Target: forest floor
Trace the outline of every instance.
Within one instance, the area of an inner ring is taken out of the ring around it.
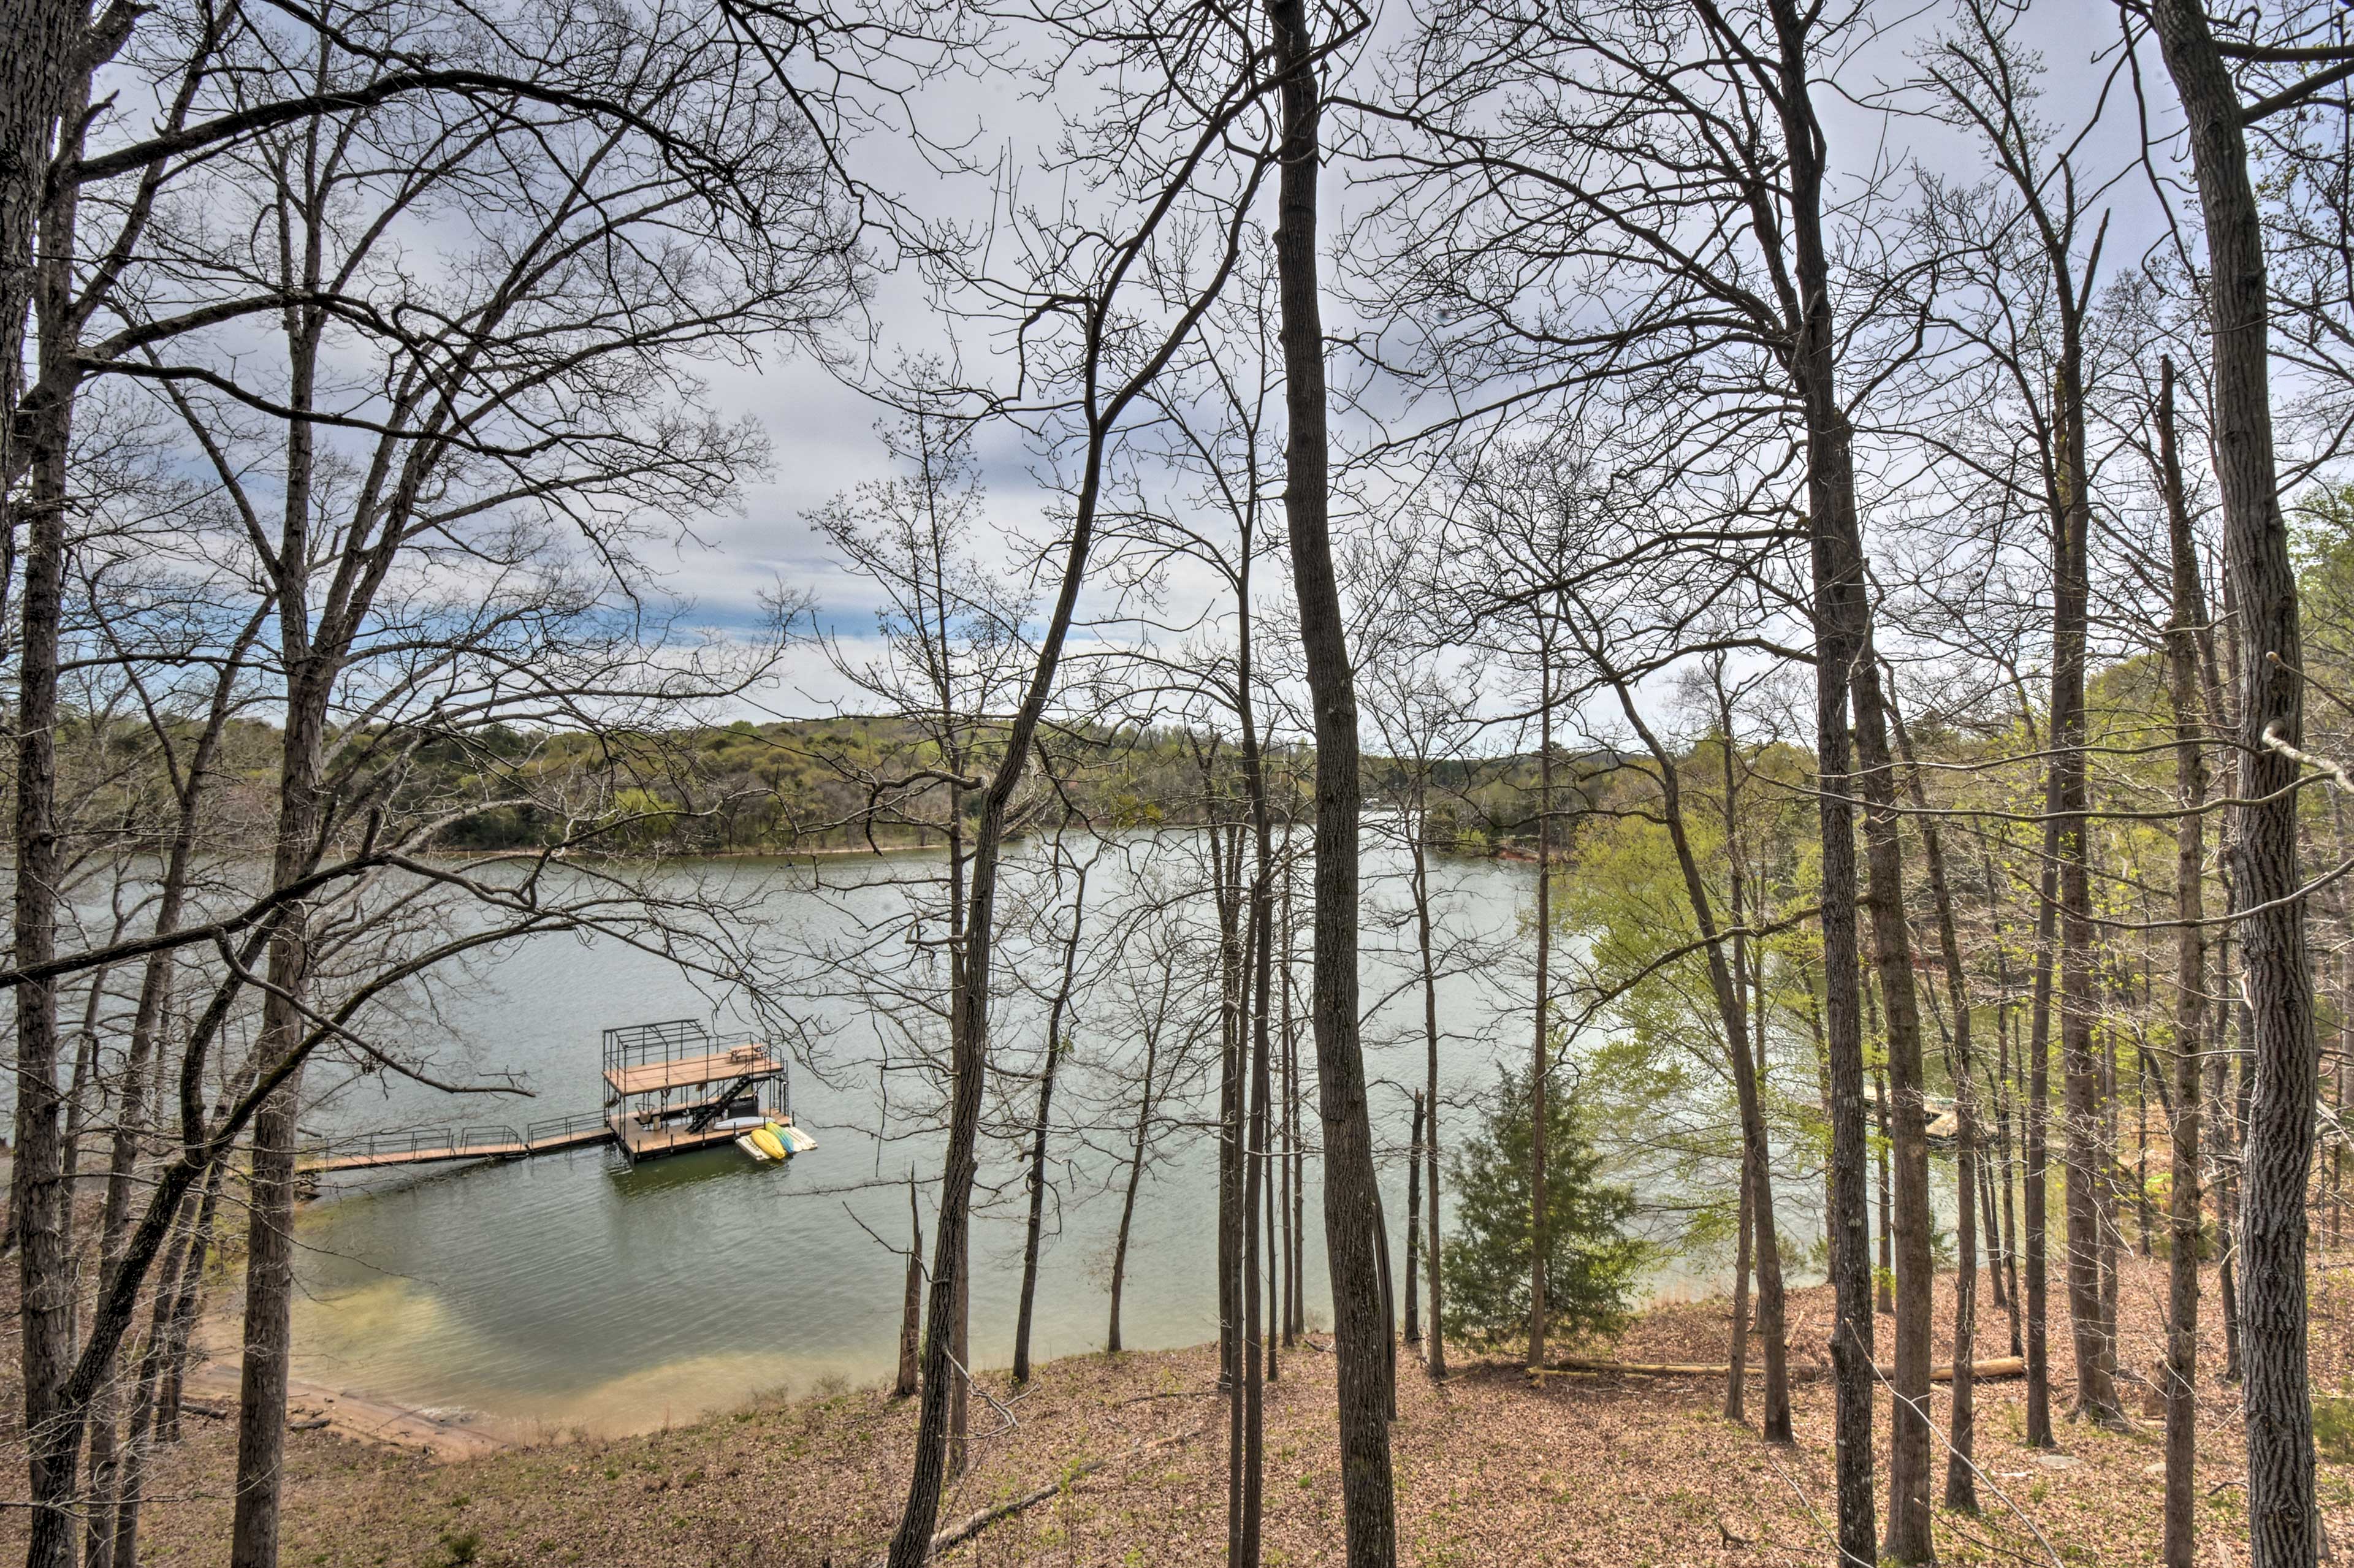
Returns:
[[[747,1564],[862,1568],[877,1560],[902,1501],[915,1417],[913,1403],[861,1391],[769,1397],[701,1425],[623,1438],[560,1441],[451,1463],[353,1442],[325,1429],[290,1432],[282,1563],[440,1568],[461,1563]],[[1394,1450],[1402,1563],[1759,1564],[1828,1561],[1832,1489],[1830,1385],[1820,1378],[1832,1302],[1817,1288],[1794,1294],[1791,1332],[1797,1444],[1776,1447],[1722,1416],[1723,1378],[1556,1375],[1537,1388],[1509,1361],[1462,1358],[1439,1386],[1402,1350]],[[1225,1402],[1215,1393],[1214,1348],[1070,1358],[1044,1366],[1018,1398],[995,1373],[973,1408],[973,1463],[941,1508],[941,1526],[1107,1462],[940,1557],[948,1563],[1172,1568],[1217,1561],[1225,1546]],[[1945,1563],[2142,1563],[2158,1559],[2163,1424],[2129,1393],[2136,1430],[2112,1434],[2064,1417],[2072,1388],[2063,1316],[2052,1341],[2059,1454],[2024,1447],[2024,1383],[2015,1379],[1978,1385],[1978,1516],[1937,1511],[1936,1542]],[[1319,1334],[1284,1358],[1267,1401],[1265,1555],[1269,1567],[1341,1562],[1341,1521],[1330,1340]],[[200,1565],[226,1558],[234,1424],[199,1419],[162,1465],[145,1529],[148,1563]],[[2244,1463],[2234,1389],[2217,1382],[2221,1335],[2211,1320],[2202,1337],[2200,1563],[2230,1568],[2245,1562]],[[1730,1307],[1720,1300],[1653,1309],[1601,1353],[1637,1362],[1722,1361]],[[2312,1343],[2317,1396],[2354,1391],[2354,1283],[2327,1269],[2317,1277]],[[2131,1372],[2158,1364],[2164,1266],[2127,1260],[2121,1287],[2121,1361]],[[2326,1458],[2319,1489],[2331,1538],[2354,1542],[2354,1466]],[[1981,1306],[1980,1358],[2008,1352],[2007,1314]],[[1949,1279],[1940,1286],[1940,1361],[1951,1302]],[[1884,1465],[1889,1405],[1882,1396],[1874,1421]],[[1941,1435],[1950,1390],[1935,1394]]]

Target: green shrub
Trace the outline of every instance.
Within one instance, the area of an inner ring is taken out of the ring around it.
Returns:
[[[477,1531],[469,1531],[444,1533],[440,1540],[437,1552],[426,1560],[428,1568],[464,1568],[478,1562],[482,1540]]]

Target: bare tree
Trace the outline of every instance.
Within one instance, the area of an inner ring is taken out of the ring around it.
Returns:
[[[1109,1261],[1109,1300],[1106,1351],[1116,1353],[1122,1350],[1121,1309],[1131,1231],[1141,1185],[1178,1126],[1169,1108],[1185,1100],[1190,1082],[1200,1071],[1201,1044],[1212,1026],[1204,1011],[1193,1006],[1193,990],[1185,979],[1186,959],[1182,942],[1165,920],[1141,921],[1108,978],[1113,1006],[1107,1022],[1140,1044],[1141,1056],[1114,1071],[1114,1107],[1126,1111],[1121,1100],[1132,1087],[1135,1106],[1121,1154],[1126,1171],[1120,1182],[1121,1205]]]
[[[1409,1274],[1417,1251],[1428,1282],[1425,1366],[1435,1380],[1447,1376],[1444,1331],[1445,1290],[1440,1225],[1441,1057],[1449,1033],[1442,1024],[1438,989],[1443,977],[1487,969],[1502,958],[1492,946],[1455,928],[1434,875],[1434,856],[1458,845],[1469,810],[1445,776],[1470,767],[1481,730],[1480,694],[1477,675],[1451,668],[1447,641],[1453,588],[1441,562],[1447,535],[1443,519],[1416,519],[1394,539],[1378,539],[1351,558],[1353,597],[1363,609],[1357,652],[1359,679],[1370,694],[1366,710],[1384,756],[1376,781],[1407,861],[1406,918],[1411,924],[1412,969],[1420,995],[1425,1076],[1421,1090],[1420,1179],[1409,1181]],[[1409,1340],[1416,1317],[1408,1305]]]
[[[1065,1049],[1065,1037],[1078,981],[1078,960],[1085,923],[1087,884],[1092,863],[1074,864],[1069,933],[1063,945],[1061,968],[1048,1012],[1044,1055],[1038,1077],[1038,1098],[1028,1177],[1028,1208],[1013,1354],[1013,1380],[1017,1385],[1027,1382],[1030,1374],[1030,1334],[1037,1279],[1047,1177],[1048,1141],[1052,1120],[1053,1096]],[[1054,852],[1057,885],[1068,853],[1058,834]]]
[[[2226,61],[2232,58],[2291,66],[2336,58],[2303,45],[2234,45],[2228,58],[2204,9],[2193,0],[2157,0],[2148,13],[2185,114],[2205,230],[2210,281],[2211,422],[2229,571],[2238,625],[2239,766],[2231,902],[2240,942],[2246,1034],[2255,1067],[2240,1220],[2252,1563],[2262,1568],[2314,1563],[2318,1547],[2306,1340],[2306,1191],[2314,1146],[2316,1050],[2296,824],[2303,731],[2302,649],[2296,580],[2282,519],[2270,401],[2265,257],[2259,213],[2250,179],[2244,128],[2345,79],[2347,63],[2324,64],[2250,104]]]
[[[2123,1421],[2115,1386],[2115,1344],[2100,1287],[2115,1219],[2105,1205],[2107,1159],[2101,1133],[2100,1086],[2094,1063],[2093,938],[2085,696],[2093,505],[2085,408],[2085,334],[2107,218],[2091,208],[2099,193],[2082,187],[2074,145],[2060,145],[2031,109],[2033,71],[2010,37],[2013,12],[1976,5],[1963,7],[1961,30],[1941,41],[1927,63],[1945,113],[1981,136],[2015,204],[2000,208],[1999,227],[2022,231],[2033,260],[2031,286],[2048,297],[2057,343],[1997,345],[2016,396],[2028,409],[2040,447],[2054,546],[2051,723],[2061,941],[2062,1054],[2065,1070],[2070,1307],[2077,1373],[2076,1413],[2108,1424]],[[1998,305],[1989,313],[1998,321],[2035,313]],[[2054,356],[2048,373],[2040,355]]]
[[[2176,438],[2173,361],[2165,358],[2156,414],[2159,482],[2168,523],[2172,614],[2167,632],[2168,689],[2176,739],[2177,848],[2176,889],[2177,947],[2167,1353],[2165,1545],[2168,1568],[2190,1568],[2195,1552],[2199,1264],[2202,1215],[2200,1143],[2201,1080],[2200,1049],[2205,1040],[2207,972],[2204,922],[2204,813],[2207,780],[2198,637],[2208,618]]]
[[[1872,1354],[1850,754],[1850,684],[1862,701],[1853,718],[1867,770],[1886,767],[1877,673],[1864,654],[1869,621],[1850,399],[1873,389],[1872,326],[1882,294],[1838,289],[1830,230],[1871,254],[1872,184],[1834,193],[1836,143],[1814,109],[1819,79],[1857,19],[1785,4],[1680,9],[1671,26],[1610,3],[1534,8],[1475,0],[1428,15],[1401,64],[1407,125],[1395,156],[1402,193],[1382,217],[1413,234],[1392,299],[1423,327],[1425,370],[1445,360],[1442,382],[1459,398],[1472,381],[1496,388],[1482,408],[1606,384],[1636,412],[1657,412],[1719,466],[1684,464],[1735,495],[1773,494],[1774,477],[1803,466],[1803,496],[1793,499],[1808,541],[1824,895],[1820,914],[1832,1149],[1829,1227],[1839,1308],[1832,1341],[1837,1389],[1839,1546],[1859,1561],[1879,1556],[1871,1490]],[[1899,1557],[1926,1553],[1925,1425],[1901,1443],[1907,1510],[1889,1547]],[[1872,877],[1872,902],[1902,924],[1902,904],[1884,853]],[[1770,451],[1753,474],[1736,475],[1740,455]],[[1853,320],[1835,319],[1839,299],[1853,298]],[[1653,178],[1661,158],[1674,162],[1675,179]]]
[[[1956,1232],[1957,1268],[1953,1340],[1951,1425],[1944,1494],[1945,1507],[1967,1512],[1977,1511],[1974,1388],[1978,1263],[1977,1236],[1978,1118],[1971,1048],[1972,999],[1964,963],[1942,832],[1934,814],[1894,694],[1893,673],[1890,672],[1889,718],[1900,758],[1905,765],[1910,798],[1920,817],[1920,831],[1950,1014],[1948,1067],[1956,1098]]]
[[[1070,474],[1052,611],[1031,648],[1022,694],[985,773],[968,786],[978,791],[965,930],[952,967],[949,1114],[929,1295],[917,1444],[907,1499],[888,1552],[892,1568],[913,1568],[929,1555],[947,1466],[951,1340],[965,1264],[982,1086],[989,1058],[990,1003],[1000,859],[1010,809],[1051,699],[1087,575],[1109,464],[1126,417],[1193,335],[1235,266],[1266,163],[1246,157],[1238,173],[1225,168],[1227,143],[1244,129],[1263,88],[1249,68],[1250,49],[1220,18],[1200,18],[1191,37],[1149,26],[1119,36],[1093,17],[1067,18],[1073,47],[1139,51],[1154,85],[1116,106],[1086,157],[1112,182],[1104,194],[1129,204],[1100,243],[1093,226],[1029,221],[1020,228],[1037,246],[1025,274],[1008,282],[968,268],[960,252],[944,251],[945,285],[1020,320],[1030,352],[1018,397],[999,406],[1018,416],[1023,408],[1067,450]],[[1181,150],[1173,161],[1140,170],[1124,153],[1146,128],[1171,129]],[[1131,334],[1127,309],[1135,298],[1152,298],[1167,311],[1151,331]]]
[[[306,33],[299,67],[205,33],[172,113],[218,106],[239,128],[170,143],[214,156],[174,167],[223,211],[286,218],[285,245],[198,247],[182,233],[138,249],[155,190],[138,179],[171,154],[80,161],[81,184],[130,175],[137,186],[121,239],[78,277],[61,252],[46,351],[68,355],[118,280],[167,269],[191,306],[160,331],[100,344],[88,357],[151,383],[214,479],[228,526],[204,545],[251,579],[246,645],[284,684],[272,872],[241,913],[139,932],[67,956],[19,946],[15,978],[55,961],[102,975],[111,964],[219,943],[209,1002],[181,1043],[182,1134],[134,1226],[123,1202],[103,1222],[98,1302],[77,1337],[60,1224],[70,1143],[54,1140],[54,1052],[21,1062],[33,1085],[16,1180],[42,1190],[27,1207],[27,1380],[37,1504],[31,1560],[62,1563],[73,1550],[68,1497],[90,1415],[103,1423],[97,1453],[111,1467],[115,1362],[149,1270],[177,1229],[176,1207],[250,1121],[257,1135],[245,1468],[235,1560],[274,1557],[292,1123],[304,1062],[323,1045],[353,1050],[357,1020],[383,997],[482,944],[600,916],[528,909],[508,891],[426,868],[411,857],[451,816],[387,820],[386,802],[421,745],[487,725],[595,706],[620,716],[650,683],[652,701],[690,701],[727,683],[694,661],[646,683],[644,651],[663,640],[652,619],[615,641],[601,595],[656,508],[682,516],[726,501],[758,445],[701,416],[673,377],[684,364],[776,327],[804,337],[854,290],[854,256],[827,210],[827,178],[772,97],[748,96],[690,32],[642,17],[606,37],[615,105],[602,146],[549,134],[590,127],[577,103],[548,112],[544,96],[436,100],[388,56]],[[484,188],[531,194],[479,207],[475,245],[517,245],[473,278],[484,292],[408,313],[419,281],[387,264],[387,214],[421,214]],[[264,1025],[249,1084],[217,1118],[197,1098],[224,1016],[258,994]],[[678,242],[699,227],[713,264],[664,278],[602,269],[590,259],[634,230]],[[473,939],[430,938],[429,904],[451,895],[505,906]],[[281,376],[232,336],[238,321],[276,311],[284,334]],[[320,373],[329,341],[386,372],[373,389]],[[714,190],[677,155],[690,143],[737,163],[735,186]],[[567,349],[551,348],[595,279],[594,299],[637,307],[580,322]],[[603,572],[567,558],[567,531],[590,522]],[[439,566],[473,576],[461,609],[426,581]],[[61,372],[25,395],[64,408],[74,382]],[[55,773],[47,754],[19,771],[37,802]],[[37,975],[19,1002],[53,1020],[53,989]],[[398,863],[430,895],[369,885]],[[554,166],[569,176],[570,195],[529,185]],[[37,615],[31,647],[53,650],[57,625]],[[136,1531],[91,1531],[101,1555]],[[277,528],[255,493],[277,486]],[[375,199],[376,225],[341,225]],[[169,652],[126,650],[124,668]],[[215,53],[239,68],[204,76]]]
[[[1303,0],[1267,0],[1280,119],[1278,216],[1275,235],[1288,429],[1285,504],[1300,639],[1316,745],[1312,1015],[1323,1144],[1326,1248],[1332,1291],[1347,1562],[1354,1568],[1387,1568],[1396,1557],[1396,1523],[1387,1428],[1394,1409],[1389,1303],[1382,1283],[1386,1250],[1373,1157],[1358,1015],[1358,894],[1361,796],[1359,735],[1353,677],[1331,542],[1328,391],[1317,251],[1324,60],[1367,22],[1359,12],[1320,38]]]

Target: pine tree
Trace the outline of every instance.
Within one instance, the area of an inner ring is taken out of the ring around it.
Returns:
[[[1532,1118],[1529,1076],[1500,1069],[1498,1087],[1488,1102],[1479,1133],[1463,1144],[1450,1163],[1456,1198],[1455,1229],[1444,1243],[1443,1264],[1448,1282],[1445,1308],[1447,1336],[1456,1342],[1489,1350],[1520,1343],[1528,1331],[1532,1248],[1530,1162]],[[1622,1328],[1630,1313],[1637,1276],[1647,1257],[1646,1245],[1624,1233],[1636,1203],[1631,1191],[1599,1180],[1600,1157],[1590,1148],[1575,1096],[1554,1093],[1545,1097],[1547,1136],[1545,1226],[1547,1331],[1567,1337],[1606,1335]]]

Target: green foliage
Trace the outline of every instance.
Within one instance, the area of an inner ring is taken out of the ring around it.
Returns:
[[[1457,1225],[1442,1248],[1447,1281],[1446,1333],[1466,1345],[1488,1349],[1513,1342],[1526,1332],[1530,1308],[1532,1100],[1529,1079],[1500,1071],[1500,1082],[1483,1114],[1481,1129],[1460,1146],[1450,1163]],[[1546,1097],[1547,1151],[1547,1320],[1550,1332],[1576,1336],[1606,1335],[1624,1327],[1648,1248],[1623,1230],[1636,1205],[1631,1190],[1604,1183],[1575,1096],[1554,1089]]]
[[[440,1538],[436,1551],[425,1559],[426,1568],[463,1568],[479,1561],[482,1540],[477,1531],[469,1531],[444,1533]]]
[[[1663,818],[1657,768],[1628,768],[1604,784],[1603,810],[1579,822],[1553,900],[1557,930],[1578,967],[1579,980],[1610,1001],[1580,1038],[1584,1107],[1590,1138],[1606,1150],[1628,1150],[1649,1190],[1677,1195],[1652,1239],[1687,1256],[1731,1262],[1739,1235],[1740,1118],[1710,967],[1681,864]],[[1828,1157],[1828,1128],[1820,1116],[1816,1042],[1820,1010],[1813,989],[1821,969],[1817,938],[1806,920],[1785,921],[1818,901],[1817,827],[1807,794],[1807,758],[1785,746],[1730,746],[1712,730],[1676,759],[1686,835],[1719,928],[1735,924],[1734,871],[1740,867],[1739,926],[1775,925],[1772,937],[1723,945],[1728,963],[1737,959],[1748,1026],[1765,1023],[1762,1073],[1759,1106],[1773,1146],[1798,1167]],[[1726,809],[1727,771],[1736,779],[1733,809]]]
[[[2320,1394],[2313,1400],[2314,1441],[2317,1452],[2322,1458],[2338,1463],[2354,1463],[2354,1393],[2342,1392],[2337,1395]]]

